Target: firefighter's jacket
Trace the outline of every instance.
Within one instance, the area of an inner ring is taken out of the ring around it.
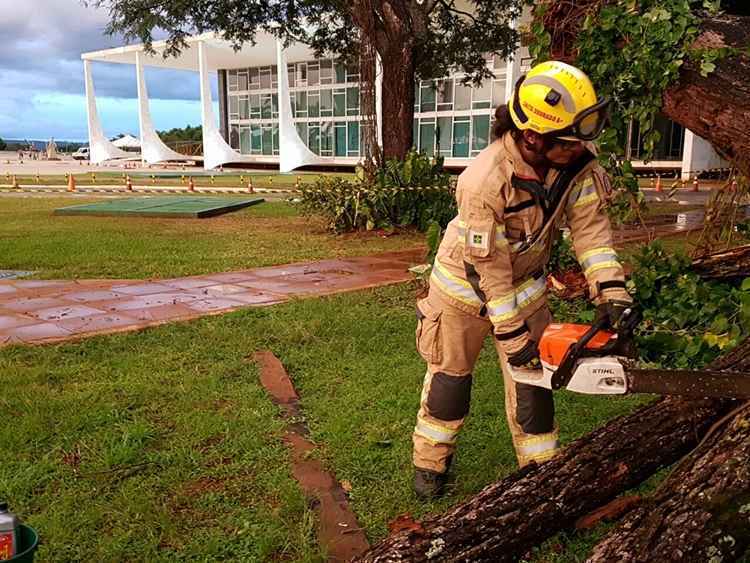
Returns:
[[[575,253],[587,279],[590,296],[596,304],[614,299],[631,301],[625,289],[623,271],[613,247],[610,223],[603,205],[610,192],[608,177],[603,169],[589,153],[575,165],[561,171],[550,169],[542,186],[533,168],[524,161],[510,133],[506,133],[478,155],[459,178],[457,188],[458,216],[450,222],[438,251],[431,276],[431,285],[458,308],[472,314],[485,315],[492,321],[495,334],[507,354],[521,349],[528,337],[524,320],[546,304],[546,267],[554,240],[565,222],[569,226]]]

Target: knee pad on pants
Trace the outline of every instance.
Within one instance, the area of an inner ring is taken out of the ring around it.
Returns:
[[[539,434],[551,432],[554,427],[554,404],[552,391],[544,388],[526,384],[516,383],[516,399],[517,403],[516,416],[517,421],[526,434]]]
[[[447,421],[461,420],[469,413],[472,381],[472,375],[454,376],[441,372],[437,372],[432,377],[426,404],[430,415],[437,419]]]

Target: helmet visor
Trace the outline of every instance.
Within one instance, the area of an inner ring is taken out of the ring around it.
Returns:
[[[600,135],[607,123],[609,116],[609,99],[601,99],[594,105],[578,113],[570,129],[571,135],[582,140],[589,141],[594,139]]]

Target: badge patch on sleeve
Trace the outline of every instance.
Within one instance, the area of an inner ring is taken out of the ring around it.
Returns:
[[[489,233],[472,230],[469,230],[468,237],[468,243],[471,248],[479,250],[489,250]]]

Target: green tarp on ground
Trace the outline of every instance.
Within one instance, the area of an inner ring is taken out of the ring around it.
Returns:
[[[189,197],[177,196],[134,198],[109,200],[91,204],[78,205],[60,208],[54,211],[55,215],[126,216],[153,217],[197,218],[211,217],[231,212],[263,202],[263,198],[240,199],[236,198],[191,196]]]

